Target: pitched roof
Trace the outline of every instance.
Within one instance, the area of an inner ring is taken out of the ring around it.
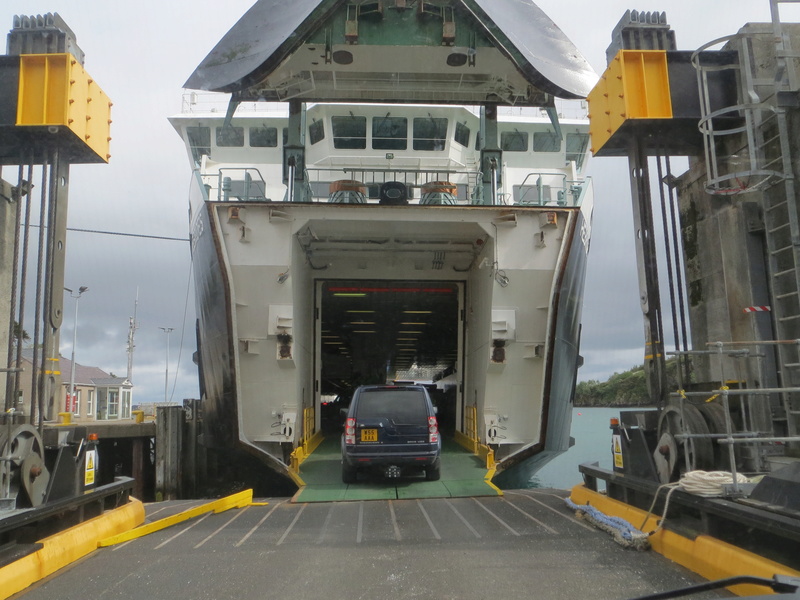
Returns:
[[[75,365],[75,383],[78,385],[93,385],[93,379],[100,378],[109,378],[110,374],[97,367],[82,365],[76,362]],[[69,382],[71,377],[72,360],[61,356],[59,359],[59,367],[62,382]],[[29,348],[22,350],[22,356],[25,361],[32,364],[33,356],[33,350]]]
[[[347,0],[258,0],[218,43],[184,84],[186,88],[232,92],[244,99],[285,100],[292,97],[304,100],[395,101],[433,102],[447,98],[450,103],[503,102],[539,105],[547,100],[546,94],[567,98],[584,98],[597,81],[597,75],[575,46],[532,0],[448,0],[431,5],[420,3],[415,8],[366,2],[359,5],[358,11],[351,11]],[[427,98],[425,85],[446,84],[447,92]],[[399,74],[389,87],[378,75]],[[452,38],[441,33],[444,23],[452,24]],[[430,26],[438,18],[425,11],[439,11],[442,25]],[[371,12],[359,21],[359,12],[372,4]],[[431,60],[420,59],[420,47],[431,56]],[[440,56],[460,55],[445,63]],[[362,82],[379,82],[375,90]],[[336,61],[337,48],[345,60]],[[414,94],[402,88],[415,85]],[[504,98],[502,84],[511,91]],[[340,91],[349,83],[348,94]],[[429,34],[439,26],[439,35]]]
[[[75,365],[75,383],[82,385],[92,385],[97,378],[109,378],[110,374],[97,367],[82,365],[76,362]],[[72,364],[71,360],[61,357],[59,360],[60,364],[61,378],[64,383],[70,381]]]

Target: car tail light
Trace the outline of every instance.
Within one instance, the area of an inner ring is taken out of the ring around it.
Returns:
[[[439,441],[439,436],[437,418],[434,416],[429,416],[428,419],[429,443],[435,443]]]
[[[355,444],[356,418],[347,418],[345,424],[345,444]]]

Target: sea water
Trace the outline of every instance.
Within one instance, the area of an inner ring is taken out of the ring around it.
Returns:
[[[583,463],[591,463],[598,462],[601,468],[612,469],[612,454],[610,422],[611,417],[619,417],[620,407],[613,408],[573,408],[572,417],[571,435],[575,440],[575,445],[566,452],[555,458],[537,472],[529,481],[529,487],[542,488],[569,489],[584,482],[577,466]]]

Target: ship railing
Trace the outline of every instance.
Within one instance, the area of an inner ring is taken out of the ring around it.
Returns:
[[[338,168],[307,168],[308,179],[312,192],[312,201],[321,202],[328,202],[330,197],[330,185],[335,181],[348,180],[360,183],[367,189],[365,201],[369,203],[378,203],[380,185],[389,182],[401,182],[407,187],[409,194],[409,202],[413,203],[421,199],[423,194],[423,185],[438,183],[448,183],[457,189],[453,199],[456,204],[471,204],[475,195],[476,181],[480,181],[480,171],[470,169],[436,168],[382,168],[360,167],[342,167]]]
[[[435,168],[431,169],[347,167],[334,168],[305,168],[303,197],[310,202],[331,202],[331,184],[342,180],[357,183],[365,188],[364,203],[378,203],[380,186],[384,183],[397,181],[406,185],[409,193],[409,203],[425,203],[426,186],[442,184],[439,195],[445,187],[455,191],[444,200],[429,203],[463,205],[484,204],[481,171],[472,169]],[[572,181],[564,172],[529,172],[519,184],[507,185],[505,190],[498,193],[498,204],[507,206],[576,207],[580,205],[589,186],[590,179]],[[235,167],[219,167],[213,172],[201,174],[201,181],[209,201],[226,202],[259,202],[277,200],[267,197],[267,181],[258,168],[239,166]]]
[[[512,204],[539,206],[579,207],[587,190],[590,179],[580,180],[570,180],[564,172],[529,172],[519,185],[512,185]]]
[[[266,181],[258,169],[254,167],[220,167],[216,173],[202,175],[202,181],[209,200],[226,202],[233,201],[245,202],[250,201],[265,201],[269,200],[266,195]]]

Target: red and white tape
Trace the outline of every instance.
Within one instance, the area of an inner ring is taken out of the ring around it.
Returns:
[[[744,314],[745,313],[764,312],[768,312],[771,310],[769,306],[751,306],[743,309]]]

